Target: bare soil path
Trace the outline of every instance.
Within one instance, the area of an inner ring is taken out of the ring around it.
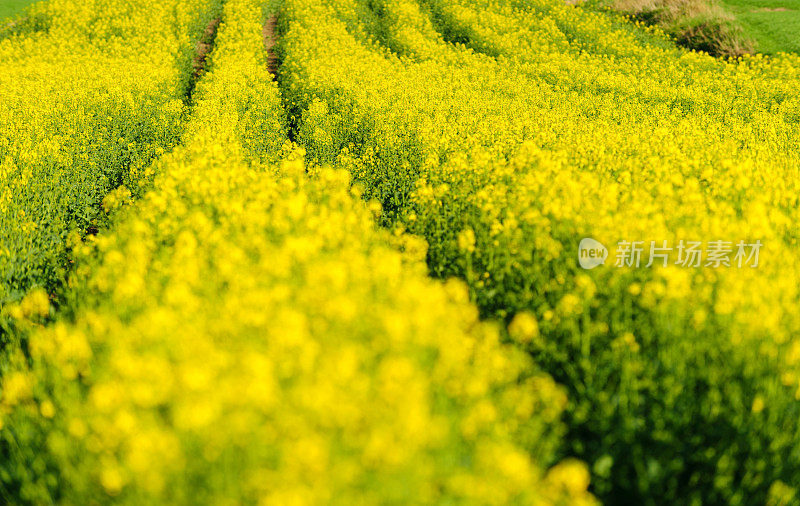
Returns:
[[[199,78],[204,71],[206,59],[212,48],[220,22],[220,18],[215,18],[209,22],[201,39],[197,42],[195,50],[195,57],[193,61],[193,76],[195,80]]]
[[[263,36],[265,48],[267,52],[267,62],[269,71],[273,76],[277,77],[278,67],[278,60],[274,50],[276,43],[276,31],[278,18],[277,14],[272,14],[266,21],[263,28]]]

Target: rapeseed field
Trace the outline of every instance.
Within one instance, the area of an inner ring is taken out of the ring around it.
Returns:
[[[35,3],[0,30],[0,500],[9,504],[271,504],[800,505],[800,126],[800,56],[787,53],[721,58],[681,48],[662,30],[595,7],[556,0],[47,0]]]

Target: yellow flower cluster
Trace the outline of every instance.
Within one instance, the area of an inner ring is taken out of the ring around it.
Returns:
[[[297,138],[310,159],[350,169],[366,198],[383,202],[382,224],[426,237],[429,244],[428,263],[433,276],[465,278],[483,314],[510,322],[509,336],[533,354],[538,364],[568,388],[567,433],[561,450],[592,466],[594,491],[612,503],[765,503],[774,489],[800,483],[800,339],[798,230],[800,177],[800,59],[796,54],[725,61],[675,48],[658,30],[644,30],[615,16],[555,0],[287,0],[281,85],[297,119]],[[674,247],[682,240],[763,243],[758,267],[686,268],[672,263],[667,267],[614,268],[619,241],[668,242]],[[585,272],[578,265],[578,244],[588,236],[610,247],[608,263]]]
[[[481,322],[463,281],[439,282],[428,278],[421,241],[375,227],[380,204],[363,204],[347,170],[303,164],[304,151],[286,140],[279,88],[269,75],[263,51],[261,1],[228,0],[209,69],[193,93],[194,106],[181,146],[154,164],[152,189],[129,207],[127,190],[121,188],[104,200],[114,219],[112,230],[75,245],[76,268],[70,282],[70,317],[29,336],[29,357],[16,359],[3,379],[0,401],[0,479],[4,493],[26,503],[205,504],[594,504],[587,491],[589,471],[583,463],[568,459],[553,467],[566,397],[552,379],[534,369],[527,354],[502,344],[498,326]],[[46,306],[37,297],[28,303],[34,312]]]
[[[175,144],[179,137],[195,42],[220,6],[217,0],[170,0],[156,3],[145,0],[102,1],[53,0],[32,5],[27,14],[0,35],[0,258],[0,309],[19,302],[27,291],[36,287],[52,292],[66,273],[69,234],[82,233],[104,221],[100,204],[106,194],[122,182],[138,179],[138,172]],[[4,341],[8,330],[7,310],[0,317],[0,340]]]
[[[675,48],[664,34],[614,15],[556,0],[88,0],[47,0],[0,34],[0,340],[6,347],[0,363],[0,497],[11,503],[60,504],[592,504],[593,496],[620,504],[790,504],[800,498],[800,257],[797,253],[800,179],[800,56],[723,60]],[[626,241],[677,245],[685,241],[763,243],[758,268],[702,265],[613,266]],[[269,74],[263,40],[265,14],[279,11],[279,83]],[[588,271],[578,265],[578,244],[588,236],[610,247],[607,264]],[[204,76],[196,82],[196,42],[218,16],[222,21]],[[51,297],[70,264],[72,270],[61,297]]]

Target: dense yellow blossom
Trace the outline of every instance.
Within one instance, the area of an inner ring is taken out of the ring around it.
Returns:
[[[800,257],[797,252],[800,180],[800,56],[788,55],[721,60],[676,48],[661,32],[594,8],[555,0],[46,0],[0,32],[0,381],[0,496],[6,502],[40,504],[594,504],[593,495],[621,504],[796,504],[800,495]],[[698,243],[722,250],[738,241],[763,244],[757,269],[703,260],[635,265],[620,260],[628,240],[644,245]],[[269,74],[263,36],[266,13],[278,13],[278,81]],[[609,247],[606,264],[584,271],[577,260],[583,238]],[[217,15],[223,20],[203,73],[193,67],[199,40]]]
[[[399,237],[375,226],[380,204],[364,204],[350,189],[351,176],[345,169],[303,164],[303,151],[286,139],[278,85],[270,79],[263,51],[260,1],[228,0],[208,73],[198,82],[182,145],[154,163],[152,189],[130,206],[128,191],[121,187],[103,200],[113,228],[74,246],[76,267],[70,279],[70,315],[29,335],[29,357],[17,359],[3,379],[0,401],[0,481],[20,502],[74,504],[593,504],[583,466],[570,461],[553,469],[566,399],[561,387],[534,368],[527,354],[503,344],[498,326],[481,322],[462,281],[439,282],[428,278],[419,237]]]
[[[509,335],[532,353],[538,364],[568,388],[567,432],[561,451],[589,463],[594,491],[611,502],[637,504],[757,504],[766,502],[770,492],[800,484],[800,434],[796,345],[800,332],[798,230],[800,177],[800,59],[796,54],[725,61],[678,49],[657,30],[643,30],[616,16],[556,0],[287,0],[281,86],[298,119],[295,132],[309,159],[349,168],[365,197],[383,202],[382,224],[424,236],[429,244],[428,263],[433,276],[462,276],[483,314],[510,322]],[[759,267],[682,267],[673,258],[668,267],[614,267],[620,240],[677,244],[681,241],[762,241]],[[584,272],[577,263],[579,242],[589,236],[610,248],[606,265]]]
[[[122,181],[139,181],[138,172],[177,142],[185,106],[182,101],[189,86],[194,43],[219,8],[219,0],[106,1],[51,0],[37,3],[9,29],[0,30],[0,251],[0,307],[19,302],[28,290],[38,287],[52,292],[67,272],[68,236],[76,232],[82,234],[103,222],[99,203]],[[0,314],[0,340],[7,340],[8,314]]]

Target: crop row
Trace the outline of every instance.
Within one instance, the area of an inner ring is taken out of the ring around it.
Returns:
[[[458,0],[287,1],[282,22],[282,86],[294,130],[310,161],[349,169],[366,197],[384,203],[383,225],[427,239],[429,268],[435,276],[464,278],[483,315],[510,323],[509,335],[568,391],[567,432],[557,454],[578,457],[591,466],[593,488],[603,500],[636,504],[691,503],[754,504],[792,496],[792,484],[800,483],[800,363],[797,232],[800,153],[800,102],[794,91],[800,81],[797,56],[720,61],[702,54],[676,50],[658,31],[637,29],[618,18],[556,1]],[[614,267],[619,241],[666,242],[676,250],[680,241],[763,243],[759,266],[713,268],[676,266],[674,255],[666,267]],[[612,249],[606,265],[587,272],[578,266],[578,245],[583,237],[592,237]]]
[[[136,182],[153,159],[174,147],[180,133],[185,97],[191,81],[195,44],[210,20],[218,14],[219,2],[208,0],[173,0],[157,3],[138,1],[92,2],[54,1],[35,4],[13,30],[0,36],[0,93],[3,103],[0,112],[0,309],[0,340],[9,340],[11,325],[7,309],[36,287],[53,294],[67,271],[69,246],[103,223],[102,198],[124,181],[134,192]]]
[[[559,419],[566,400],[562,389],[532,366],[528,355],[501,344],[498,326],[481,322],[463,281],[437,282],[427,277],[424,240],[393,235],[375,226],[381,206],[362,202],[346,170],[303,165],[303,152],[287,140],[278,87],[267,71],[262,39],[263,12],[257,0],[228,0],[208,72],[197,85],[181,145],[152,165],[152,187],[133,204],[122,186],[103,200],[112,217],[109,230],[74,246],[75,265],[61,321],[30,333],[27,356],[18,353],[3,378],[0,405],[0,489],[9,502],[79,504],[113,501],[118,504],[380,504],[481,503],[590,504],[587,469],[580,463],[568,459],[546,471],[561,433]],[[41,291],[33,291],[13,309],[16,326],[34,326],[49,307]]]

